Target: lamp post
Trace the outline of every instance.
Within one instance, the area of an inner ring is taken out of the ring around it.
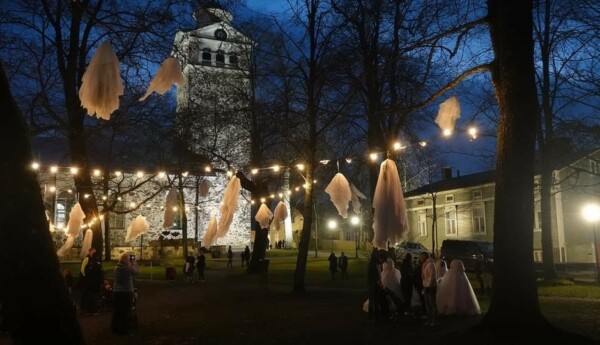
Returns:
[[[331,234],[331,251],[333,252],[334,239],[333,238],[333,232],[337,227],[337,221],[335,220],[329,220],[328,225],[329,230],[330,228]]]
[[[358,230],[355,230],[355,257],[358,258],[359,241]],[[360,222],[360,218],[357,216],[352,216],[351,219],[351,224],[357,229]]]
[[[587,204],[583,209],[583,216],[587,221],[592,223],[593,238],[594,252],[596,267],[596,283],[600,283],[600,263],[598,259],[597,239],[596,230],[596,224],[600,217],[600,207],[596,204]]]

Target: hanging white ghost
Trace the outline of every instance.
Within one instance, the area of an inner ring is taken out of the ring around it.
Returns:
[[[109,121],[112,112],[119,108],[119,96],[123,95],[124,90],[123,81],[120,75],[120,68],[118,59],[110,43],[106,41],[99,46],[91,60],[82,78],[82,83],[78,93],[81,102],[81,106],[87,110],[88,115],[95,116]]]
[[[219,221],[219,227],[217,233],[218,238],[222,237],[226,235],[233,220],[233,217],[238,205],[239,195],[241,188],[241,182],[239,178],[235,176],[233,176],[228,183],[224,193],[223,201],[220,207],[220,211],[221,217]]]
[[[125,242],[130,242],[136,239],[140,235],[144,233],[149,229],[150,225],[147,221],[145,217],[141,215],[138,215],[131,224],[128,229],[126,235]]]
[[[273,214],[267,206],[263,203],[262,203],[260,207],[255,216],[255,220],[260,224],[261,229],[264,229],[269,227],[269,221],[273,218]]]
[[[87,229],[85,233],[81,248],[80,255],[81,259],[85,258],[88,254],[90,248],[91,248],[93,237],[93,232],[91,229]]]
[[[177,206],[178,202],[178,193],[177,188],[173,187],[169,190],[167,195],[166,200],[164,216],[163,228],[169,228],[173,226],[175,216],[175,212],[177,212],[173,209]]]
[[[63,257],[72,247],[74,243],[75,237],[71,235],[68,235],[66,240],[64,244],[57,251],[57,256],[59,257]]]
[[[403,194],[400,179],[395,162],[387,158],[381,165],[378,179],[373,199],[374,217],[373,227],[374,231],[373,246],[382,249],[387,249],[387,241],[394,243],[399,242],[408,231],[407,209]]]
[[[81,231],[81,228],[84,222],[85,214],[82,209],[79,203],[76,203],[71,210],[69,216],[67,227],[66,234],[74,237],[75,238],[79,236]]]
[[[288,213],[287,208],[284,203],[281,200],[277,205],[274,211],[273,216],[273,222],[275,225],[275,230],[279,231],[281,222],[282,222],[288,217]]]
[[[205,197],[207,196],[212,185],[210,181],[206,179],[203,179],[200,183],[198,187],[199,188],[198,191],[200,197]]]
[[[213,242],[216,237],[217,231],[217,220],[215,216],[212,216],[207,226],[207,228],[204,236],[202,242],[202,246],[207,248],[211,246]]]
[[[347,218],[347,213],[348,205],[352,197],[352,192],[348,180],[341,173],[337,173],[326,188],[324,192],[328,193],[332,202],[335,206],[338,211],[339,215],[343,218]]]
[[[353,210],[356,214],[360,214],[361,212],[361,204],[360,200],[362,199],[366,199],[366,196],[361,192],[360,192],[354,184],[350,183],[350,187],[352,192],[351,202]]]
[[[460,117],[460,105],[457,96],[452,96],[445,101],[440,104],[438,114],[435,121],[444,132],[445,133],[450,133],[454,131],[455,125],[456,120]]]
[[[184,80],[179,60],[173,57],[169,57],[163,61],[158,70],[158,71],[152,80],[145,94],[138,101],[144,101],[152,92],[156,92],[162,95],[170,89],[174,83],[178,85],[183,84]]]

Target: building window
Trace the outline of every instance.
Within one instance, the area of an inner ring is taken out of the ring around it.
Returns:
[[[473,205],[472,209],[473,219],[473,232],[476,234],[485,234],[486,232],[485,219],[485,208],[484,204],[475,204],[477,205]]]
[[[477,191],[473,191],[472,196],[472,197],[474,200],[477,199],[481,199],[482,197],[482,191],[480,190],[475,190]]]
[[[425,212],[421,212],[416,216],[418,217],[417,222],[418,227],[418,232],[419,236],[426,236],[427,234],[426,214]]]
[[[205,65],[211,65],[212,63],[212,53],[209,51],[208,50],[204,50],[202,53],[202,64]]]
[[[535,213],[535,226],[534,231],[538,231],[537,232],[541,231],[542,219],[542,214],[541,210],[536,210]]]
[[[542,251],[540,250],[535,250],[533,251],[534,257],[534,261],[537,262],[542,262]]]
[[[590,174],[597,174],[599,173],[598,162],[590,159],[589,161],[590,169]]]
[[[125,214],[121,213],[111,212],[109,215],[109,227],[112,229],[125,229]],[[114,210],[117,211],[123,211],[125,210],[123,201],[120,201],[115,205]]]
[[[238,59],[237,55],[230,55],[229,58],[229,64],[232,66],[238,66]]]
[[[424,205],[425,201],[423,200],[418,200],[417,203],[417,205]]]
[[[191,64],[196,64],[199,62],[200,48],[198,43],[194,42],[190,44],[188,50],[188,54],[190,61]]]
[[[446,235],[449,236],[456,236],[457,234],[457,219],[456,210],[454,207],[450,207],[445,209],[445,223]]]
[[[182,216],[180,211],[176,211],[171,229],[182,229]]]
[[[225,56],[223,52],[222,51],[218,51],[216,55],[216,62],[218,66],[223,66],[225,63]]]
[[[354,231],[347,231],[343,233],[344,235],[344,240],[349,241],[356,241],[356,232]]]
[[[72,194],[68,193],[62,193],[57,197],[56,204],[56,208],[54,220],[54,224],[56,228],[62,229],[66,227],[68,220],[68,215],[72,208],[75,202]]]
[[[454,196],[452,195],[446,195],[445,197],[446,203],[453,203],[454,201]]]

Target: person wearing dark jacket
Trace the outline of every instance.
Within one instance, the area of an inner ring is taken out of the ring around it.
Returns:
[[[111,328],[113,333],[122,335],[129,333],[131,326],[131,317],[133,309],[134,294],[135,292],[134,287],[133,276],[137,275],[138,271],[138,266],[135,259],[131,258],[128,253],[122,254],[118,263],[115,267],[114,274],[113,297],[113,313],[111,323]]]
[[[206,265],[205,254],[201,251],[200,251],[197,257],[196,262],[196,268],[198,272],[200,282],[204,282],[205,281],[205,277],[204,273]]]
[[[412,297],[415,281],[415,271],[414,267],[413,260],[411,253],[407,253],[400,266],[401,276],[401,288],[403,296],[404,306],[403,304],[404,314],[410,314],[411,310],[411,303]]]
[[[334,253],[335,252],[331,252],[330,256],[328,257],[329,265],[329,269],[331,273],[332,277],[332,280],[335,280],[335,274],[337,271],[338,262],[337,258]]]

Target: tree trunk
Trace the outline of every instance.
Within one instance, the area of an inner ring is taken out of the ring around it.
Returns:
[[[305,277],[310,238],[312,232],[313,210],[312,206],[313,204],[313,190],[312,185],[310,187],[305,189],[304,204],[302,213],[303,217],[303,227],[300,236],[296,267],[294,272],[293,293],[305,293]],[[307,170],[306,181],[312,181],[312,179],[314,168],[314,164],[307,165]]]
[[[78,321],[75,308],[60,271],[60,267],[49,232],[49,225],[46,219],[40,187],[35,174],[29,167],[32,160],[31,148],[27,129],[21,113],[12,97],[3,67],[0,67],[0,108],[4,110],[0,120],[0,143],[3,177],[0,181],[2,194],[0,200],[0,299],[7,327],[14,344],[30,344],[38,342],[42,335],[46,342],[56,343],[82,344],[84,340]]]
[[[185,201],[183,180],[181,174],[179,174],[178,179],[178,211],[181,216],[182,241],[183,249],[183,257],[185,260],[188,256],[188,247],[187,242],[188,238],[187,233],[187,213],[185,210]]]
[[[495,54],[495,65],[492,72],[492,78],[499,106],[500,118],[498,130],[496,181],[495,194],[494,239],[495,252],[494,283],[491,304],[483,322],[499,335],[516,338],[518,329],[536,329],[547,324],[540,311],[535,279],[532,250],[533,246],[533,187],[535,138],[538,109],[533,58],[532,17],[532,1],[512,0],[488,0],[491,39]]]

